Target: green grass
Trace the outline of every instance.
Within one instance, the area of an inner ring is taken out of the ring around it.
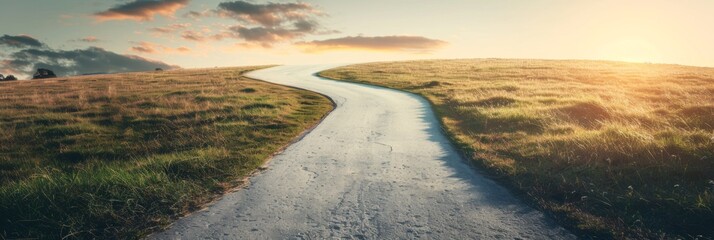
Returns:
[[[482,59],[478,60],[442,60],[361,64],[324,71],[320,75],[329,78],[384,86],[413,92],[424,96],[431,101],[449,135],[472,160],[541,208],[551,213],[565,225],[585,236],[600,238],[694,238],[699,235],[714,238],[714,69],[687,66],[596,61],[563,61]]]
[[[240,185],[246,176],[257,168],[276,151],[287,144],[303,131],[317,123],[333,107],[328,99],[317,94],[244,78],[241,73],[258,67],[201,69],[63,78],[47,80],[0,83],[0,238],[138,238],[167,225],[173,220],[199,208],[228,190]]]

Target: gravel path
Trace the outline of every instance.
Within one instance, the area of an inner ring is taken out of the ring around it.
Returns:
[[[303,138],[272,159],[267,170],[252,178],[247,188],[229,194],[208,208],[179,220],[165,231],[148,237],[155,239],[314,239],[336,238],[359,239],[404,239],[425,238],[450,239],[571,239],[575,237],[548,219],[541,213],[523,204],[504,189],[466,165],[441,131],[439,125],[426,100],[415,95],[388,89],[321,79],[312,74],[333,66],[316,66],[281,66],[248,73],[249,77],[289,86],[299,87],[327,95],[336,102],[337,107],[321,124]]]

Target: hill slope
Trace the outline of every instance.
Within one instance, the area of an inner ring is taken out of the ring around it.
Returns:
[[[372,63],[341,67],[319,73],[324,77],[401,89],[423,95],[432,102],[446,129],[469,157],[542,208],[557,214],[566,223],[586,234],[621,238],[625,237],[648,238],[677,236],[694,237],[701,235],[714,236],[714,193],[714,95],[714,69],[681,66],[595,61],[562,61],[481,59],[477,60],[455,60]]]
[[[332,108],[331,102],[322,95],[245,78],[241,74],[259,67],[237,68],[208,69],[87,76],[36,81],[19,81],[0,84],[0,198],[0,238],[38,237],[43,238],[136,238],[169,223],[173,219],[197,208],[229,189],[241,184],[242,178],[260,166],[273,153],[314,124]]]

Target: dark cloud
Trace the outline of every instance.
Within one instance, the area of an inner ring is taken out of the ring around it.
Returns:
[[[274,43],[292,40],[303,36],[315,32],[316,26],[306,21],[297,22],[293,28],[267,27],[256,27],[250,28],[239,26],[232,27],[229,29],[237,34],[232,36],[236,38],[244,40],[250,43],[257,43],[265,47],[269,47]]]
[[[173,16],[176,11],[188,4],[189,0],[134,0],[134,1],[118,5],[107,10],[95,14],[95,17],[100,20],[129,20],[146,21],[153,20],[154,15]]]
[[[296,21],[305,21],[310,20],[313,16],[323,14],[307,3],[278,3],[256,4],[244,1],[234,1],[232,2],[224,2],[219,4],[218,9],[219,13],[224,15],[229,16],[249,24],[258,24],[264,27],[275,27],[283,25],[285,22]]]
[[[307,33],[311,33],[316,31],[318,27],[319,27],[317,22],[308,20],[300,20],[295,22],[294,21],[293,25],[295,29],[294,31],[298,32]]]
[[[196,12],[191,14],[193,17],[204,16],[208,13],[222,17],[237,19],[241,24],[224,29],[222,33],[207,36],[188,31],[181,36],[185,39],[195,41],[220,40],[227,38],[231,38],[243,40],[250,45],[257,45],[265,47],[270,47],[276,43],[290,41],[312,34],[318,34],[328,32],[332,32],[322,28],[317,20],[318,17],[326,15],[307,3],[270,3],[261,4],[244,1],[233,1],[229,2],[224,2],[219,4],[217,10],[202,13]]]
[[[273,28],[257,27],[253,28],[237,27],[230,28],[239,34],[238,37],[245,40],[249,42],[260,42],[266,44],[267,47],[272,43],[280,41],[287,40],[295,38],[298,33],[296,33],[290,30],[279,28]]]
[[[354,49],[367,50],[390,51],[428,52],[441,47],[447,44],[446,42],[439,40],[431,39],[419,36],[382,36],[372,37],[356,36],[354,37],[347,37],[323,40],[297,43],[296,45],[303,47],[307,52],[316,52],[333,50]]]
[[[239,24],[231,26],[220,25],[202,29],[163,27],[149,29],[158,33],[172,33],[182,29],[180,36],[183,40],[199,42],[216,41],[227,39],[236,39],[244,41],[246,46],[255,46],[270,47],[276,43],[292,41],[313,34],[329,34],[337,32],[322,27],[317,20],[324,14],[310,4],[301,2],[293,3],[253,3],[246,1],[231,1],[219,3],[217,9],[201,11],[190,11],[183,16],[196,19],[209,16],[229,18],[238,20]]]
[[[0,71],[28,75],[32,74],[37,68],[47,68],[52,70],[57,74],[61,76],[72,75],[77,75],[87,73],[110,73],[151,70],[157,68],[165,68],[163,69],[177,68],[177,66],[172,66],[162,62],[149,60],[141,57],[130,55],[121,55],[101,48],[91,47],[90,48],[67,51],[62,50],[42,49],[24,49],[9,55],[10,59],[4,60]]]
[[[32,47],[36,48],[40,48],[44,46],[44,44],[38,40],[32,37],[25,35],[12,36],[10,35],[4,35],[0,37],[0,45],[9,46],[9,47],[18,48],[28,48]]]
[[[194,11],[190,11],[182,16],[190,18],[192,18],[196,19],[205,16],[200,12]]]

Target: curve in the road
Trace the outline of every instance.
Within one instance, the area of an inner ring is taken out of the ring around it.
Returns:
[[[415,95],[391,89],[321,79],[313,74],[333,66],[282,66],[248,73],[249,77],[284,85],[298,87],[327,95],[335,101],[336,109],[329,115],[314,130],[273,158],[266,171],[252,178],[247,188],[227,195],[208,208],[181,219],[164,231],[149,237],[156,239],[283,239],[287,238],[308,239],[341,238],[356,239],[402,239],[409,238],[466,239],[500,238],[513,239],[567,239],[575,237],[550,221],[542,213],[523,204],[494,182],[480,175],[464,162],[444,135],[427,101]]]

